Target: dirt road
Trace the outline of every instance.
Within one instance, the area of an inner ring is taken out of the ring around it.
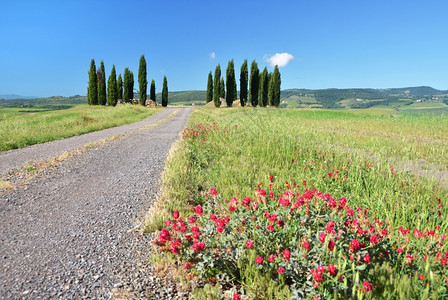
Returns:
[[[0,191],[0,299],[32,298],[60,298],[69,299],[90,298],[108,298],[112,296],[112,288],[123,288],[123,280],[130,273],[141,273],[145,281],[136,289],[132,287],[128,290],[141,298],[149,288],[158,293],[153,297],[169,299],[175,297],[175,288],[167,292],[165,287],[157,285],[151,274],[145,273],[151,271],[134,264],[135,256],[145,250],[144,242],[138,241],[135,234],[130,234],[138,219],[143,217],[159,190],[159,180],[168,151],[186,124],[191,108],[169,108],[156,115],[137,123],[95,133],[94,138],[78,137],[8,152],[0,156],[0,165],[3,174],[29,160],[41,160],[112,135],[128,132],[125,136],[87,150],[83,154],[70,158],[46,174],[35,178],[29,184],[14,191]]]

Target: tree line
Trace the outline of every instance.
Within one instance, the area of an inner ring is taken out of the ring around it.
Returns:
[[[98,69],[96,67],[94,58],[90,63],[89,78],[87,92],[88,105],[102,105],[115,106],[120,99],[125,103],[132,103],[134,98],[134,74],[127,66],[124,70],[123,75],[119,74],[117,80],[115,65],[113,65],[106,85],[106,77],[104,63],[102,60]],[[141,55],[139,63],[138,77],[139,91],[139,103],[144,106],[147,99],[147,87],[148,83],[147,78],[147,67],[144,55]],[[164,76],[162,94],[162,106],[166,107],[168,103],[168,88],[166,75]],[[151,80],[149,99],[156,102],[156,94],[155,81]]]
[[[252,61],[250,72],[250,78],[249,76],[247,58],[240,67],[240,100],[241,106],[245,106],[247,102],[254,107],[259,106],[265,107],[270,106],[278,107],[280,103],[281,76],[277,64],[271,74],[268,71],[266,66],[261,73],[255,60]],[[237,88],[234,67],[234,62],[232,58],[228,63],[226,71],[226,80],[224,86],[224,79],[221,75],[221,67],[219,63],[215,69],[214,78],[211,71],[208,75],[206,98],[207,103],[214,101],[215,107],[220,107],[221,103],[220,98],[225,98],[227,106],[231,107],[233,103],[237,98]]]

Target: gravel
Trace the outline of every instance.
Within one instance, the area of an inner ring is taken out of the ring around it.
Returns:
[[[20,187],[12,191],[0,191],[0,299],[46,299],[50,298],[73,299],[91,298],[98,299],[116,298],[121,299],[136,298],[179,299],[188,298],[174,282],[158,278],[148,260],[151,253],[149,245],[152,236],[143,236],[133,229],[142,220],[160,190],[160,177],[168,151],[185,125],[191,109],[179,107],[177,115],[167,117],[176,109],[167,109],[143,121],[133,124],[134,129],[167,118],[167,122],[135,131],[123,137],[92,148],[59,164],[53,169],[35,178],[25,187]],[[66,151],[80,146],[72,146],[72,138],[56,142],[61,148],[68,147]],[[109,131],[108,135],[114,134],[126,125]],[[44,148],[34,147],[38,153],[47,151],[43,143]]]

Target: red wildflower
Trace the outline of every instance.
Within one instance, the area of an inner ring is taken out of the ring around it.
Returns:
[[[349,247],[352,252],[357,252],[360,248],[360,244],[358,239],[353,239],[351,242]]]
[[[330,240],[328,244],[328,249],[331,253],[333,251],[335,246],[335,242],[332,240]]]
[[[268,257],[268,261],[271,262],[275,262],[276,258],[277,257],[273,254],[272,254]]]
[[[257,264],[260,265],[262,264],[264,260],[261,256],[257,256],[255,261],[256,261]]]
[[[283,228],[285,224],[283,220],[278,220],[277,225],[282,228]]]
[[[197,205],[195,209],[196,214],[200,216],[203,214],[203,210],[201,205]]]
[[[212,197],[216,197],[217,196],[217,192],[215,188],[211,188],[210,190],[210,194]]]
[[[363,287],[364,291],[363,291],[364,293],[370,291],[371,291],[372,287],[370,282],[366,281],[363,282]]]
[[[177,220],[179,217],[179,213],[177,210],[173,212],[173,218]]]
[[[423,281],[425,279],[423,275],[418,275],[419,280]]]
[[[210,215],[210,219],[212,220],[216,220],[216,218],[217,218],[215,214],[211,213]]]
[[[283,273],[285,270],[285,268],[280,266],[277,271],[279,274],[283,274]]]
[[[325,242],[326,234],[324,233],[320,233],[319,236],[319,241],[323,244]]]
[[[310,243],[306,240],[305,239],[302,243],[302,247],[307,250],[311,249],[310,248]]]
[[[370,259],[371,259],[369,254],[368,253],[363,257],[363,261],[368,264],[370,264]]]
[[[183,266],[184,269],[186,270],[190,268],[191,266],[192,265],[188,262],[185,262]]]
[[[370,236],[370,243],[372,246],[378,243],[379,241],[379,240],[377,235],[374,235]]]
[[[275,231],[274,230],[274,226],[271,224],[270,223],[267,227],[267,230],[271,232]]]
[[[329,264],[327,267],[327,271],[331,274],[330,275],[334,276],[336,273],[336,268],[333,264]]]
[[[197,241],[193,242],[193,243],[192,247],[195,252],[202,251],[205,249],[205,243],[203,242],[195,242]]]
[[[233,296],[233,300],[241,300],[241,295],[237,293],[234,293]]]
[[[290,251],[286,249],[286,250],[283,251],[282,256],[285,260],[289,260],[290,256]]]
[[[266,191],[263,189],[260,190],[260,195],[262,196],[266,196]]]
[[[254,246],[254,242],[251,240],[247,240],[246,243],[246,245],[248,249],[252,249]]]

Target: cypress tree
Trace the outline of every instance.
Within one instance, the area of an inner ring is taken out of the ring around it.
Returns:
[[[213,80],[212,73],[211,70],[208,76],[207,86],[206,97],[206,103],[208,103],[212,101],[213,99]]]
[[[221,78],[220,83],[220,98],[225,98],[225,87],[224,78]]]
[[[268,72],[266,67],[265,67],[260,76],[259,87],[259,98],[258,105],[264,107],[268,106],[267,105],[268,97],[268,89],[269,85]]]
[[[123,92],[123,101],[124,103],[128,103],[132,101],[133,100],[129,98],[130,77],[130,72],[128,68],[127,67],[124,69],[124,73]]]
[[[143,54],[140,58],[139,65],[138,77],[139,87],[139,98],[140,104],[144,106],[147,98],[147,70],[146,61],[144,57],[144,55]]]
[[[168,102],[168,92],[167,79],[165,75],[163,81],[162,98],[162,106],[165,107],[167,106]]]
[[[218,64],[215,69],[214,80],[214,87],[213,98],[215,106],[216,107],[220,107],[221,104],[219,99],[221,94],[220,82],[221,74],[220,64]]]
[[[91,61],[89,73],[89,79],[87,95],[88,99],[88,104],[91,105],[95,105],[98,103],[97,82],[97,76],[95,62],[93,58]]]
[[[101,105],[106,105],[106,98],[107,100],[106,93],[106,82],[105,69],[103,60],[102,59],[100,66],[97,73],[98,75],[98,104]]]
[[[274,69],[272,77],[273,85],[273,106],[274,106],[278,107],[280,103],[280,99],[281,83],[281,76],[277,64]]]
[[[134,75],[132,71],[130,71],[129,74],[129,86],[128,90],[129,94],[129,98],[131,101],[131,103],[133,103],[134,95]]]
[[[258,103],[259,80],[259,71],[257,63],[253,59],[251,66],[250,78],[249,87],[249,101],[253,107],[256,107]]]
[[[107,97],[107,101],[109,106],[115,106],[117,102],[118,96],[117,85],[116,74],[115,65],[113,65],[110,76],[109,75],[108,82],[107,90],[108,92]]]
[[[155,82],[156,81],[152,80],[150,88],[150,100],[152,100],[156,102],[156,93]]]
[[[274,106],[273,102],[274,94],[274,82],[273,78],[272,73],[269,73],[268,76],[269,80],[268,91],[268,105],[270,106]]]
[[[247,59],[245,59],[241,67],[240,72],[240,100],[241,106],[243,106],[244,108],[246,101],[247,103],[247,97],[248,89],[247,91],[248,83],[248,70]]]
[[[228,107],[231,107],[236,96],[235,93],[235,87],[236,89],[235,83],[234,64],[233,59],[228,62],[228,65],[226,71],[226,88],[227,92],[226,97],[226,102]]]
[[[123,83],[122,76],[123,75],[119,74],[117,82],[117,99],[121,99],[119,100],[123,101]]]

